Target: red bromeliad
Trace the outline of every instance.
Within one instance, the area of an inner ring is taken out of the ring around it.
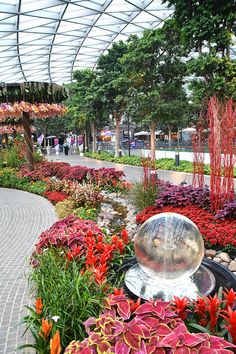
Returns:
[[[220,314],[221,308],[220,309],[221,302],[216,293],[214,296],[215,297],[208,296],[210,297],[206,297],[206,301],[207,305],[206,307],[210,315],[210,330],[213,334],[214,332],[215,326],[216,326],[219,314]]]
[[[236,343],[236,310],[233,311],[229,306],[228,309],[224,311],[224,316],[222,313],[221,315],[226,321],[226,325],[223,327],[227,328],[232,338],[232,341],[235,345]]]
[[[189,311],[187,308],[187,307],[189,304],[189,299],[185,297],[182,298],[182,299],[175,296],[174,295],[174,300],[172,302],[174,311],[176,312],[181,319],[185,320]]]
[[[236,300],[236,293],[232,288],[229,290],[226,289],[224,292],[223,290],[223,294],[225,299],[226,304],[226,308],[231,307],[235,304]]]
[[[207,306],[206,302],[205,297],[199,297],[199,295],[196,301],[193,301],[193,311],[198,315],[199,319],[199,321],[198,319],[200,325],[205,326],[208,324],[207,313]]]

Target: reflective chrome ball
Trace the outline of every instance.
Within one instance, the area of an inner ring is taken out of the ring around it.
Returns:
[[[167,212],[165,213],[158,214],[150,218],[142,225],[137,234],[134,241],[136,257],[142,269],[149,277],[170,280],[175,280],[184,276],[190,276],[197,270],[200,265],[204,255],[204,243],[198,228],[191,220],[184,216],[176,213]]]

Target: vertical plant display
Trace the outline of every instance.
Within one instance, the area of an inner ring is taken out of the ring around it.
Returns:
[[[192,138],[193,154],[194,152],[193,159],[193,187],[198,187],[203,188],[204,186],[204,149],[205,139],[204,124],[205,116],[202,114],[200,114],[197,125],[196,130],[196,134],[192,134]]]
[[[222,103],[221,104],[215,96],[210,99],[208,106],[208,113],[207,113],[209,128],[209,136],[208,140],[210,156],[210,161],[211,173],[210,184],[212,211],[216,212],[220,209],[225,201],[233,199],[234,189],[233,172],[235,156],[234,157],[233,144],[236,111],[231,98],[226,104]]]
[[[4,122],[10,124],[14,124],[18,122],[23,126],[26,149],[26,157],[28,168],[31,172],[33,169],[33,148],[31,136],[31,127],[30,129],[31,121],[35,118],[45,118],[53,116],[57,116],[66,113],[66,107],[59,103],[67,98],[67,91],[65,87],[53,84],[34,82],[28,82],[20,84],[16,83],[12,84],[4,84],[0,85],[0,122]]]
[[[222,182],[223,198],[225,200],[232,200],[234,193],[234,165],[235,161],[234,146],[234,131],[236,120],[236,108],[233,107],[233,102],[232,97],[226,104],[223,108],[222,117],[222,141],[221,141],[223,157],[223,169],[224,177]]]

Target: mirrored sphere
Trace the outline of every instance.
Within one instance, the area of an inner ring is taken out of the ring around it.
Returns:
[[[191,220],[184,216],[176,213],[167,212],[165,213],[158,214],[148,219],[140,228],[135,238],[134,245],[137,259],[140,266],[149,277],[165,280],[175,280],[182,277],[191,275],[197,270],[200,265],[204,255],[204,243],[202,237],[198,228]]]

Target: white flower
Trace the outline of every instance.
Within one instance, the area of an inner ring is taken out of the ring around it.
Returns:
[[[61,318],[58,316],[53,316],[52,319],[52,320],[56,322]]]

